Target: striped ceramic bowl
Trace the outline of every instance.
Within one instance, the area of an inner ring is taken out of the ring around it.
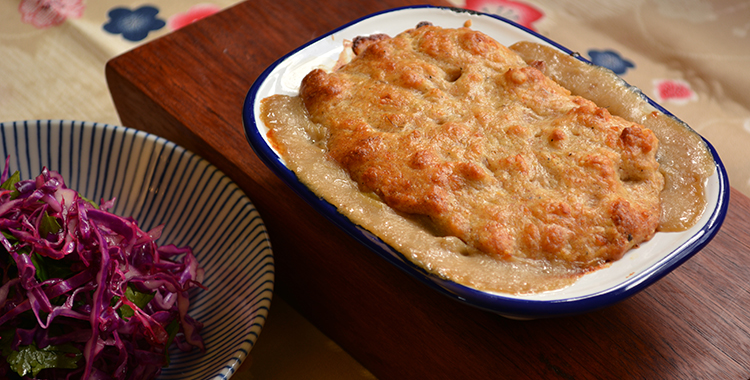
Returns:
[[[195,350],[185,353],[175,349],[170,355],[170,366],[164,369],[159,379],[227,379],[234,373],[253,347],[266,319],[272,296],[274,277],[273,257],[263,222],[250,200],[226,175],[202,158],[165,139],[137,130],[104,124],[55,120],[38,120],[6,123],[0,123],[1,157],[9,157],[11,173],[17,169],[23,179],[34,177],[40,173],[43,166],[61,173],[67,185],[92,200],[117,198],[111,212],[135,218],[144,231],[165,224],[164,233],[158,243],[192,247],[200,264],[205,270],[204,290],[196,291],[191,297],[190,315],[204,324],[202,334],[206,347],[205,353]]]

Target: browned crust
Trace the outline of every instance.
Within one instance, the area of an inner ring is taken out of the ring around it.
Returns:
[[[655,159],[658,142],[650,130],[610,114],[589,100],[574,96],[542,74],[537,67],[527,65],[517,55],[484,34],[467,28],[445,29],[428,25],[407,31],[393,38],[380,36],[361,41],[358,56],[333,74],[314,69],[303,81],[299,93],[313,121],[329,129],[328,152],[364,190],[374,192],[388,205],[401,212],[427,216],[441,234],[457,236],[480,251],[503,258],[519,257],[559,261],[589,268],[619,258],[629,249],[652,237],[660,220],[659,193],[664,184]]]

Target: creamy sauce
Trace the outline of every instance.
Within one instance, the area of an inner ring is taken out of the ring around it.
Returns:
[[[415,218],[398,213],[386,205],[374,194],[362,192],[344,170],[326,156],[326,132],[324,128],[310,121],[299,97],[276,95],[262,100],[261,117],[270,130],[268,137],[284,158],[286,164],[308,188],[334,206],[354,223],[368,230],[414,263],[439,276],[481,290],[515,294],[534,293],[562,288],[571,284],[585,272],[545,261],[503,260],[495,259],[474,250],[455,237],[442,237],[432,234],[427,226]],[[658,160],[666,182],[662,195],[663,210],[659,231],[682,231],[696,223],[705,208],[704,182],[714,171],[714,162],[701,138],[683,124],[664,114],[657,112],[643,101],[639,94],[623,86],[621,80],[612,73],[579,63],[566,61],[567,55],[557,56],[533,47],[520,47],[520,53],[526,60],[548,60],[545,73],[576,94],[587,97],[614,114],[649,127],[660,140]]]

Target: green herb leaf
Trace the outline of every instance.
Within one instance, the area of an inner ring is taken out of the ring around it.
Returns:
[[[68,279],[74,274],[69,263],[64,260],[59,260],[44,256],[36,252],[31,254],[31,259],[36,269],[36,278],[41,282],[55,278]]]
[[[154,297],[156,293],[147,293],[139,291],[129,284],[126,289],[125,295],[127,299],[137,306],[139,308],[144,308]],[[121,318],[128,319],[135,314],[134,310],[130,306],[123,304],[119,309]]]
[[[41,370],[50,368],[73,369],[77,368],[77,363],[82,355],[80,351],[71,344],[57,345],[58,346],[51,345],[39,350],[33,342],[31,345],[24,346],[20,346],[18,351],[12,351],[6,358],[12,370],[21,376],[28,376],[30,373],[34,378]]]
[[[100,209],[98,204],[94,202],[94,201],[87,198],[83,196],[79,193],[78,192],[78,196],[82,199],[90,204],[96,209]]]
[[[15,236],[10,233],[6,231],[1,231],[2,233],[9,242],[13,245],[15,245],[18,241],[18,240]]]
[[[15,190],[15,184],[20,181],[20,173],[16,170],[6,181],[1,184],[0,185],[0,189],[9,190]]]
[[[57,218],[51,216],[45,211],[40,224],[39,233],[41,238],[46,239],[49,234],[56,234],[62,230],[62,226],[58,222]]]
[[[9,256],[10,254],[4,245],[0,244],[0,255],[3,255],[3,258],[8,260],[8,261],[14,265],[15,265],[15,261],[11,260]],[[0,231],[5,238],[9,241],[11,245],[16,244],[17,240],[14,236],[9,233],[5,231]],[[7,258],[5,257],[7,254]]]
[[[34,266],[36,268],[35,275],[37,279],[42,282],[49,278],[49,276],[46,270],[46,266],[44,264],[44,257],[35,252],[31,255],[31,259]]]
[[[165,346],[165,367],[169,366],[170,361],[169,352],[169,348],[180,329],[178,328],[180,327],[179,318],[175,318],[166,326],[165,330],[168,335],[168,339]]]
[[[11,199],[15,199],[19,194],[15,187],[16,183],[21,181],[20,174],[18,171],[15,171],[7,180],[0,185],[0,189],[8,190],[12,190]]]
[[[16,246],[15,251],[20,254],[28,254],[32,251],[28,246],[16,247],[19,243],[19,239],[7,231],[0,231],[2,233],[12,246]],[[0,251],[5,254],[10,254],[9,253],[4,246],[0,245],[1,250]],[[12,262],[14,266],[16,262]]]

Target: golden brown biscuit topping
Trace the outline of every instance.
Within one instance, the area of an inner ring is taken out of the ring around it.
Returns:
[[[351,62],[331,73],[316,69],[304,78],[299,92],[312,120],[326,128],[328,156],[340,164],[363,191],[373,192],[392,208],[404,213],[426,217],[438,234],[455,236],[484,253],[505,259],[518,258],[545,259],[590,268],[621,257],[627,250],[653,237],[661,215],[659,195],[664,183],[655,158],[658,142],[650,130],[615,116],[582,97],[574,96],[501,44],[482,33],[467,28],[445,29],[428,25],[413,29],[392,38],[383,35],[360,41],[357,55]]]

